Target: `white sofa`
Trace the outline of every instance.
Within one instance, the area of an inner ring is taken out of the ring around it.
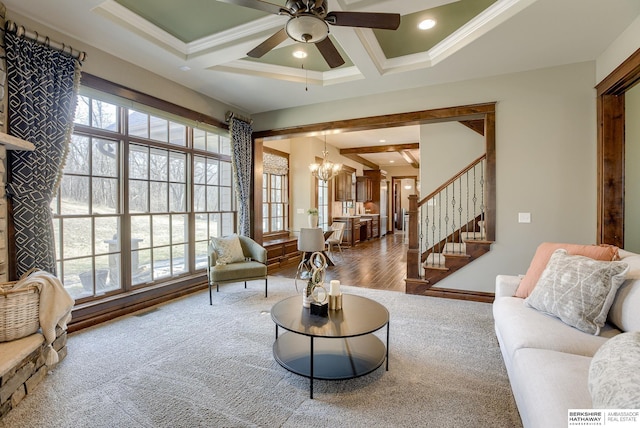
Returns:
[[[593,356],[605,342],[624,331],[640,331],[640,255],[620,250],[621,261],[627,262],[630,267],[625,281],[619,289],[610,311],[607,323],[598,336],[585,333],[564,323],[557,318],[545,314],[525,305],[523,298],[513,297],[521,279],[521,276],[498,275],[496,280],[495,300],[493,306],[496,333],[520,415],[525,428],[567,427],[568,409],[589,409],[593,407],[589,386],[589,371]]]

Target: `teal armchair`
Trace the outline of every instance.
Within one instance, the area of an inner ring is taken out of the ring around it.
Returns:
[[[220,284],[238,282],[244,282],[245,288],[247,287],[247,281],[264,279],[265,283],[265,298],[267,297],[268,289],[267,268],[266,264],[267,258],[267,250],[250,238],[243,236],[239,236],[240,243],[246,260],[228,264],[221,264],[217,263],[217,254],[211,240],[209,241],[208,252],[208,270],[207,268],[210,303],[212,306],[212,286],[215,284],[218,293]]]

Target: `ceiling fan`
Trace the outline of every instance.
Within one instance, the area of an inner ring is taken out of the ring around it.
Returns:
[[[335,68],[345,64],[344,60],[329,37],[329,24],[339,26],[358,27],[396,30],[400,23],[400,14],[390,13],[350,12],[328,12],[327,0],[287,0],[284,7],[279,5],[260,0],[220,0],[218,1],[254,9],[278,15],[284,15],[290,17],[284,27],[246,54],[250,57],[259,58],[289,38],[301,43],[314,43],[329,66]]]

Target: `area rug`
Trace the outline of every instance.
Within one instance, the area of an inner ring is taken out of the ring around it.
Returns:
[[[350,380],[314,382],[314,399],[309,399],[309,380],[287,371],[274,360],[272,347],[275,336],[275,326],[270,316],[270,308],[282,299],[296,294],[293,281],[285,278],[269,277],[269,298],[264,297],[263,281],[250,282],[246,290],[241,283],[221,286],[210,307],[207,292],[201,292],[69,335],[68,356],[43,382],[0,422],[0,427],[325,427],[517,427],[521,424],[494,332],[490,304],[408,295],[396,292],[343,286],[343,292],[365,296],[386,305],[390,315],[389,371],[382,366],[371,374]]]

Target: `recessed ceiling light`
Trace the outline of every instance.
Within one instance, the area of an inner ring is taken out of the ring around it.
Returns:
[[[307,57],[307,53],[305,51],[299,50],[297,50],[293,52],[293,56],[299,59],[302,59]]]
[[[433,19],[425,19],[419,23],[418,28],[422,30],[425,30],[433,28],[436,24],[436,21]]]
[[[181,66],[178,68],[182,71],[189,71],[192,69],[189,66],[185,65]]]
[[[380,139],[379,141],[380,143],[384,143],[387,141],[384,139]]]
[[[391,163],[392,163],[396,162],[393,160],[388,161]]]

